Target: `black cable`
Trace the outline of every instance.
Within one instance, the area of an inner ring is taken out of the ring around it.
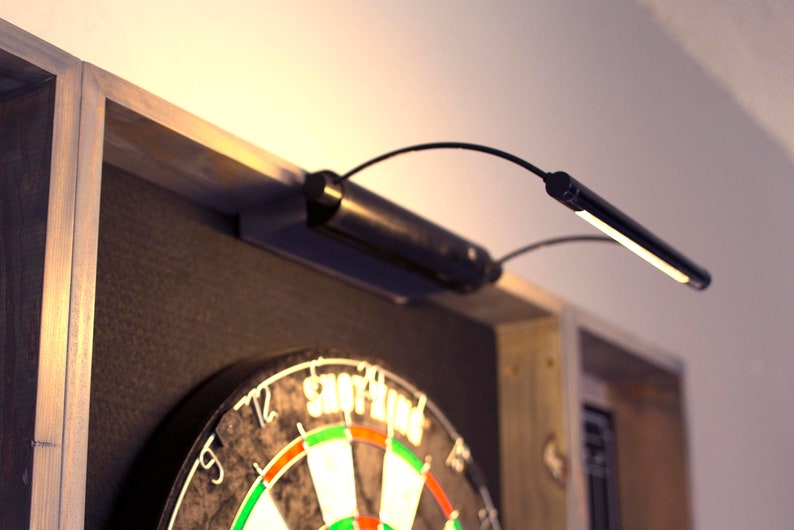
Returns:
[[[545,247],[560,244],[572,242],[582,242],[587,241],[598,242],[619,243],[610,237],[597,235],[573,235],[551,238],[530,244],[512,251],[495,262],[501,266],[507,261],[526,253]]]
[[[427,143],[406,147],[389,152],[372,159],[358,166],[337,178],[335,182],[339,182],[349,178],[361,171],[375,164],[396,156],[407,153],[427,150],[444,149],[460,149],[485,153],[494,156],[507,160],[529,171],[543,179],[546,177],[546,173],[534,165],[516,156],[501,150],[477,144],[461,142],[435,142],[433,143]]]
[[[434,142],[415,145],[398,149],[381,155],[363,163],[344,174],[336,178],[334,182],[338,183],[351,177],[365,169],[373,165],[402,154],[427,150],[448,149],[459,149],[480,152],[501,158],[517,165],[527,170],[545,180],[548,174],[536,166],[520,158],[505,151],[477,144],[461,142]],[[503,265],[506,261],[540,248],[564,243],[589,241],[618,243],[613,239],[607,236],[591,235],[575,235],[551,238],[521,247],[507,254],[495,262],[499,266]]]

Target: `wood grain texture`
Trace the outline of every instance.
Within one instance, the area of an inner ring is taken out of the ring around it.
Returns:
[[[16,89],[25,86],[30,86],[54,75],[59,75],[73,70],[80,64],[76,58],[0,18],[0,73],[0,92]]]
[[[108,101],[104,134],[105,161],[182,195],[198,203],[226,214],[237,213],[245,208],[261,205],[277,199],[302,181],[304,172],[298,167],[144,91],[133,85],[97,68],[87,65],[86,76],[90,75]]]
[[[66,367],[69,362],[67,348],[70,330],[69,315],[71,270],[74,217],[74,190],[76,174],[77,140],[77,123],[80,77],[79,63],[75,61],[56,74],[55,91],[48,213],[42,307],[41,344],[38,372],[39,381],[36,400],[36,440],[45,441],[54,440],[57,446],[36,445],[34,451],[31,516],[31,528],[59,528],[63,505],[61,501],[62,484],[68,475],[69,454],[65,452],[63,444]]]
[[[474,292],[462,296],[457,292],[444,291],[429,297],[435,303],[463,315],[475,321],[492,326],[516,322],[529,321],[552,313],[547,306],[543,305],[534,298],[527,297],[525,293],[515,294],[498,286],[487,285]],[[503,279],[511,275],[504,274]]]
[[[0,95],[5,94],[37,84],[47,79],[52,77],[52,74],[14,55],[0,49]]]
[[[105,100],[97,86],[89,78],[81,79],[80,94],[79,126],[73,137],[80,147],[78,155],[73,163],[77,165],[75,186],[72,267],[70,288],[68,362],[66,366],[66,383],[63,416],[64,420],[62,476],[70,478],[60,488],[60,510],[59,528],[83,528],[84,522],[90,390],[97,246],[102,156],[102,136]]]
[[[580,391],[582,384],[582,362],[583,352],[579,328],[578,311],[567,305],[559,315],[563,370],[563,404],[566,439],[568,446],[571,450],[568,473],[568,494],[566,505],[569,529],[586,529],[589,525],[588,488],[585,476],[582,456],[584,445],[584,439],[582,413],[582,397]]]
[[[0,332],[2,376],[0,380],[0,452],[2,475],[0,480],[0,528],[24,528],[28,526],[31,494],[34,424],[42,315],[42,301],[50,172],[50,156],[55,86],[52,80],[41,82],[25,90],[20,89],[0,97],[0,291],[3,300],[0,306]]]
[[[650,530],[687,530],[691,528],[692,518],[689,496],[688,467],[685,430],[680,393],[676,386],[657,387],[654,383],[638,380],[633,382],[621,382],[611,385],[618,463],[618,478],[621,519],[624,528],[642,528]]]
[[[587,378],[599,386],[604,405],[613,412],[617,454],[618,495],[622,528],[673,529],[688,530],[692,525],[684,386],[684,365],[674,356],[650,345],[627,332],[614,328],[580,311],[572,310],[568,314],[568,339],[577,356],[579,382],[571,387],[571,394],[579,405],[569,408],[573,430],[581,424],[582,379]],[[574,476],[583,480],[583,470],[575,470]]]
[[[0,19],[0,64],[4,97],[15,98],[47,85],[46,110],[38,122],[28,115],[26,129],[39,125],[47,130],[47,138],[37,145],[28,141],[19,151],[42,160],[39,172],[22,177],[22,186],[9,194],[27,206],[15,209],[3,205],[3,231],[15,223],[36,227],[36,233],[28,238],[25,244],[34,245],[44,261],[28,260],[24,266],[28,273],[39,275],[39,287],[21,293],[11,304],[12,311],[25,313],[32,303],[38,306],[36,333],[38,344],[33,395],[23,394],[23,407],[32,407],[35,411],[29,415],[34,426],[23,447],[18,448],[20,458],[27,458],[25,482],[30,489],[27,504],[3,505],[0,517],[13,512],[28,520],[31,528],[58,528],[63,456],[62,446],[64,393],[71,265],[74,187],[77,139],[76,134],[80,76],[80,64],[77,59]],[[20,352],[3,349],[3,362]],[[3,185],[13,182],[4,166]],[[21,197],[33,193],[39,202]],[[20,523],[10,527],[23,528],[29,525]],[[35,206],[35,216],[26,210]],[[24,328],[25,333],[34,333],[33,329]],[[3,127],[8,126],[8,121],[3,119]],[[16,327],[15,332],[22,332],[23,328]],[[5,153],[7,144],[0,147]]]
[[[528,528],[567,529],[567,493],[565,484],[554,479],[544,464],[543,457],[546,444],[553,441],[563,458],[569,453],[565,435],[563,381],[559,319],[549,316],[534,320],[502,325],[496,328],[499,374],[500,427],[502,469],[502,523],[507,530],[516,530]]]

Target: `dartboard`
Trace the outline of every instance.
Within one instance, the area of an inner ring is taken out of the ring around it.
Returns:
[[[201,398],[202,406],[213,407],[172,483],[160,517],[158,528],[179,529],[216,528],[241,530],[264,529],[380,529],[385,530],[434,529],[438,530],[500,528],[495,509],[467,446],[433,402],[423,392],[376,361],[351,358],[338,351],[317,349],[294,354],[250,368],[233,370],[217,378],[225,383],[216,387],[229,389],[229,379],[237,380],[226,397],[216,406]]]

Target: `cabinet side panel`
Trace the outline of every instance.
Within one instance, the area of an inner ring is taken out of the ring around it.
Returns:
[[[612,385],[612,396],[616,421],[616,442],[618,453],[618,480],[623,528],[644,528],[650,530],[674,529],[685,530],[691,529],[691,508],[689,503],[688,468],[683,412],[679,388],[675,385],[660,387],[647,384],[623,382]]]
[[[567,468],[566,455],[568,451],[564,427],[564,410],[560,326],[556,317],[544,317],[534,320],[499,326],[497,332],[499,378],[500,438],[502,465],[502,523],[507,530],[528,528],[567,529],[565,476]],[[556,479],[549,469],[556,469],[560,474]]]
[[[55,84],[52,78],[31,88],[5,94],[0,100],[0,296],[0,340],[2,347],[0,390],[0,457],[3,463],[0,485],[0,528],[26,528],[29,522],[34,422],[40,337],[43,281],[48,205]]]

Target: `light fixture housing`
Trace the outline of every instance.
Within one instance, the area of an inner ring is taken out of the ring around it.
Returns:
[[[527,161],[504,151],[486,146],[462,142],[435,142],[409,146],[385,153],[367,161],[340,176],[330,170],[303,175],[303,182],[292,188],[287,187],[278,199],[269,204],[252,207],[240,213],[240,238],[388,297],[399,303],[422,298],[445,289],[469,293],[501,277],[504,262],[530,250],[558,243],[588,240],[608,240],[620,243],[679,282],[698,290],[705,289],[711,282],[710,274],[565,172],[548,173]],[[569,208],[609,237],[581,236],[559,237],[518,249],[494,261],[485,249],[351,182],[350,177],[371,166],[402,154],[434,149],[459,149],[478,152],[497,157],[519,166],[543,180],[548,194]]]
[[[589,223],[677,281],[699,290],[705,289],[712,281],[709,272],[697,265],[632,219],[595,193],[566,173],[561,171],[546,174],[544,180],[547,193],[572,210]]]
[[[363,251],[421,275],[457,292],[467,292],[496,281],[502,273],[501,265],[494,261],[485,249],[371,192],[348,181],[340,181],[338,176],[329,170],[306,175],[302,191],[306,200],[307,223],[310,228],[356,247]]]

